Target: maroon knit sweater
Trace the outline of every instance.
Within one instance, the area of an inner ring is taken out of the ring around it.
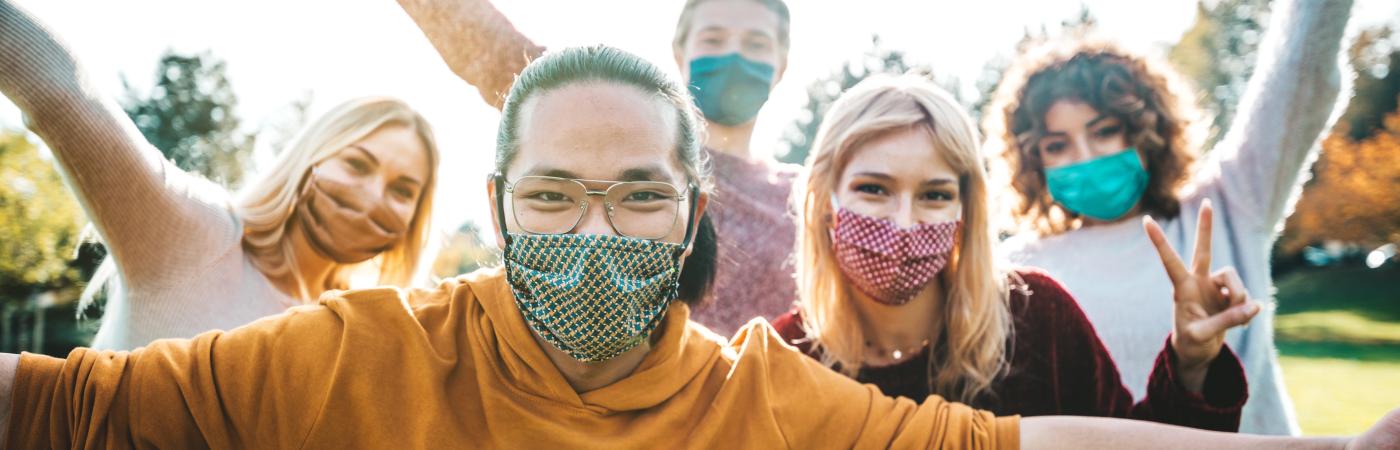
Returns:
[[[1056,280],[1039,270],[1020,270],[1029,293],[1014,289],[1010,303],[1014,332],[1009,345],[1010,370],[994,383],[990,390],[971,402],[972,406],[992,411],[999,415],[1071,415],[1131,418],[1219,431],[1237,431],[1242,408],[1247,398],[1246,381],[1241,363],[1227,345],[1210,365],[1201,395],[1186,391],[1177,381],[1172,362],[1175,356],[1168,341],[1158,356],[1148,386],[1146,398],[1136,403],[1123,385],[1113,360],[1073,298]],[[891,366],[862,368],[856,379],[878,386],[885,394],[921,400],[930,394],[927,382],[928,351],[924,351],[904,362]],[[772,323],[786,341],[813,357],[820,357],[806,339],[796,312],[790,312]]]

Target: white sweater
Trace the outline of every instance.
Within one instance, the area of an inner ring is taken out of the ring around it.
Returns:
[[[0,90],[24,111],[29,127],[48,144],[67,180],[116,261],[122,282],[119,294],[108,300],[102,323],[92,347],[100,349],[133,349],[159,338],[190,337],[211,329],[229,329],[281,311],[292,301],[251,264],[241,248],[241,221],[233,214],[228,192],[212,183],[180,170],[147,142],[119,107],[89,84],[70,52],[45,28],[9,4],[0,4]]]
[[[1199,206],[1208,197],[1216,210],[1212,244],[1213,268],[1236,267],[1252,297],[1271,304],[1273,293],[1269,262],[1272,245],[1300,190],[1302,174],[1315,158],[1321,133],[1328,129],[1349,98],[1342,79],[1338,51],[1352,4],[1351,0],[1302,0],[1276,3],[1273,17],[1259,51],[1258,63],[1228,134],[1204,159],[1182,201],[1180,216],[1159,219],[1169,241],[1185,257],[1189,257]],[[1084,228],[1049,237],[1017,235],[1001,246],[1011,263],[1043,268],[1064,284],[1077,299],[1116,361],[1123,380],[1136,397],[1142,397],[1154,359],[1172,328],[1172,287],[1142,227],[1140,216],[1114,223]],[[1246,369],[1250,393],[1241,424],[1241,432],[1268,434],[1300,434],[1278,365],[1273,338],[1273,310],[1266,307],[1248,326],[1228,332],[1227,343],[1237,352]]]

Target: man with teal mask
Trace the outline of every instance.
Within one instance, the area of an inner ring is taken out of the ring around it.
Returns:
[[[713,169],[715,199],[707,215],[717,231],[712,242],[718,246],[716,280],[711,294],[691,317],[721,334],[729,334],[757,315],[771,320],[791,309],[796,298],[795,269],[790,260],[796,234],[795,222],[787,213],[788,194],[799,167],[751,155],[750,143],[759,112],[787,68],[790,13],[783,0],[687,0],[681,11],[672,44],[676,65],[698,108],[704,114],[704,147]],[[499,109],[516,73],[545,50],[515,30],[508,20],[486,0],[398,0],[456,75],[476,87],[486,101]]]

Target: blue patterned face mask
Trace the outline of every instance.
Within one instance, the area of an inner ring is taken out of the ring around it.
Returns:
[[[685,242],[677,243],[610,235],[507,233],[504,258],[507,275],[516,303],[528,326],[546,342],[578,361],[595,362],[610,360],[646,341],[661,322],[670,303],[678,297],[683,255],[689,244],[690,228],[688,223]],[[502,230],[507,230],[503,216],[497,216]],[[690,217],[696,215],[692,205]],[[497,206],[504,206],[499,197]]]
[[[775,71],[772,65],[746,59],[736,52],[727,55],[698,57],[690,61],[689,90],[707,120],[727,126],[737,125],[752,121],[769,97]]]
[[[1109,221],[1121,218],[1137,205],[1148,184],[1149,176],[1135,148],[1131,147],[1119,153],[1065,166],[1045,170],[1048,189],[1054,201],[1070,211],[1101,221]]]
[[[681,244],[606,235],[581,235],[577,234],[537,235],[512,234],[505,258],[508,279],[518,306],[530,328],[548,343],[579,361],[594,362],[609,360],[635,347],[647,339],[660,322],[671,301],[676,298],[679,287]]]

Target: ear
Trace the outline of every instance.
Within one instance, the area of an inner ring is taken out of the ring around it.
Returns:
[[[688,238],[689,245],[683,253],[683,257],[688,257],[692,252],[699,229],[700,218],[704,217],[705,211],[707,207],[709,194],[703,192],[696,198],[695,217],[687,218],[695,224],[690,231]]]
[[[495,233],[496,243],[499,249],[504,250],[506,245],[504,238],[503,232],[500,228],[500,215],[504,212],[498,210],[496,199],[496,184],[494,178],[489,178],[486,182],[487,202],[491,211],[491,218],[490,222]]]
[[[788,66],[788,60],[787,51],[785,50],[779,57],[779,65],[774,75],[773,88],[783,79],[786,70]]]

